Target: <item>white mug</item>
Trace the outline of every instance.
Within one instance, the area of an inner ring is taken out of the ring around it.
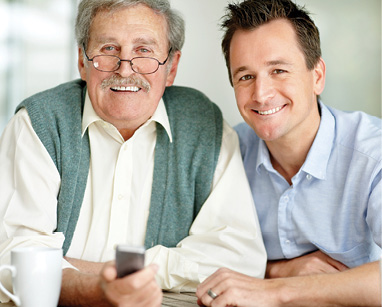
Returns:
[[[8,291],[0,282],[0,288],[17,306],[28,307],[52,307],[57,306],[60,293],[62,273],[62,258],[63,256],[62,249],[57,249],[45,247],[24,247],[11,250],[11,265],[4,265],[0,266],[0,271],[5,270],[10,270],[12,274],[13,294]]]

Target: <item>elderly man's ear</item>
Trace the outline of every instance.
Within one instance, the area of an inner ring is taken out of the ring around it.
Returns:
[[[171,68],[168,75],[166,82],[166,86],[170,86],[173,85],[177,72],[179,61],[181,56],[181,52],[180,51],[176,51],[173,56],[173,58],[171,64]]]

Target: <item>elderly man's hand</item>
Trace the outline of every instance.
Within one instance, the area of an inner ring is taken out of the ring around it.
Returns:
[[[162,292],[155,279],[155,276],[158,269],[157,265],[151,265],[137,272],[122,278],[117,278],[117,273],[114,262],[109,262],[103,267],[101,274],[101,286],[107,299],[114,305],[119,306],[132,306],[136,307],[143,306],[161,306],[162,298]]]

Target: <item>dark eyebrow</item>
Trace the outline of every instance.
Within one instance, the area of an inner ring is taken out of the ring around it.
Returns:
[[[247,70],[249,69],[245,66],[242,66],[240,67],[236,69],[234,69],[236,70],[232,72],[232,76],[233,78],[239,73],[243,71]]]
[[[280,59],[281,60],[274,60],[268,61],[265,63],[267,67],[268,66],[283,65],[288,65],[288,66],[292,65],[292,64],[284,60]]]
[[[276,59],[278,60],[272,60],[265,62],[265,65],[268,66],[285,65],[290,66],[293,64],[281,59]],[[246,66],[240,66],[232,72],[232,76],[234,77],[239,73],[243,71],[249,70],[250,69]]]

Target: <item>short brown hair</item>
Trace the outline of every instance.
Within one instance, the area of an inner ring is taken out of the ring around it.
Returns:
[[[286,19],[291,23],[295,30],[300,48],[304,54],[306,65],[309,70],[312,70],[321,58],[320,36],[319,31],[314,23],[305,7],[301,7],[289,0],[247,0],[240,3],[228,5],[226,14],[222,18],[221,28],[225,31],[222,42],[222,48],[228,70],[230,82],[232,86],[232,80],[230,70],[230,44],[234,33],[238,30],[252,30],[264,24],[276,19]]]

